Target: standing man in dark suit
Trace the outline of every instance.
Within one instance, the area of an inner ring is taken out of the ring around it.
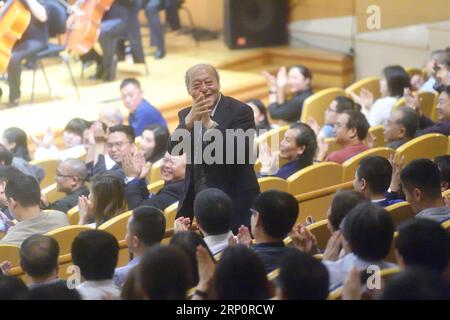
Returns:
[[[217,188],[229,195],[233,203],[232,231],[237,232],[240,225],[250,226],[250,208],[254,199],[260,192],[250,155],[252,148],[254,136],[248,139],[244,136],[244,132],[250,129],[254,132],[255,126],[252,108],[247,105],[230,97],[223,96],[220,92],[220,82],[218,72],[212,65],[200,64],[192,67],[186,73],[186,84],[188,92],[193,100],[192,106],[179,111],[179,125],[170,139],[168,149],[171,154],[175,155],[179,152],[178,139],[179,134],[189,132],[183,138],[191,141],[190,150],[187,150],[187,161],[184,192],[180,198],[177,216],[193,217],[193,205],[196,194],[207,188]],[[200,125],[203,131],[214,128],[214,133],[219,133],[224,140],[220,141],[215,138],[213,143],[223,149],[215,151],[214,162],[204,161],[205,148],[209,148],[211,143],[198,134],[197,129]],[[234,150],[230,150],[230,143],[226,143],[226,129],[230,129],[237,135],[231,141],[231,146]],[[242,163],[236,160],[243,155],[245,159]],[[238,145],[238,140],[244,141],[246,143]],[[232,151],[234,156],[229,157]],[[235,130],[241,129],[240,133]],[[200,144],[200,148],[195,147]],[[198,161],[200,156],[202,161]]]

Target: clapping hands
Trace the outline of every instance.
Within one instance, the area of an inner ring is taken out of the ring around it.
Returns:
[[[79,216],[79,225],[82,225],[87,224],[90,219],[94,217],[93,208],[93,206],[90,200],[85,196],[81,196],[78,198]]]

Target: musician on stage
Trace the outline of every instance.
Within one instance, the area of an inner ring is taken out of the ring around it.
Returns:
[[[47,22],[47,9],[43,0],[22,0],[23,4],[27,6],[31,13],[31,20],[27,29],[20,40],[17,41],[13,49],[7,70],[9,87],[9,106],[17,106],[21,95],[20,89],[21,81],[22,61],[29,58],[47,46],[49,36]]]
[[[155,59],[160,59],[164,57],[166,52],[164,30],[165,29],[160,20],[159,11],[165,9],[166,15],[166,19],[170,26],[172,30],[176,30],[180,29],[180,22],[178,14],[178,0],[143,0],[143,5],[147,19],[149,28],[151,32],[151,46],[155,46],[156,50],[154,54]]]
[[[125,37],[129,40],[135,64],[145,62],[141,38],[140,28],[138,20],[138,14],[141,5],[140,0],[115,0],[109,11],[104,16],[101,24],[100,31],[99,42],[103,52],[102,57],[93,49],[79,58],[85,63],[90,60],[97,62],[97,69],[96,78],[111,81],[115,78],[115,72],[113,62],[115,52],[113,52],[115,39],[119,37]],[[90,0],[78,0],[78,3]]]

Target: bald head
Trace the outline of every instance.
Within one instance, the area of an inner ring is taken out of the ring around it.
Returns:
[[[57,170],[57,175],[56,179],[57,187],[57,191],[67,193],[69,193],[78,189],[83,186],[86,179],[88,175],[88,171],[85,163],[79,159],[72,158],[59,162]]]
[[[198,64],[193,66],[188,69],[185,75],[185,80],[186,86],[189,93],[190,87],[192,74],[202,69],[213,76],[217,82],[218,83],[220,83],[220,78],[216,68],[209,64]]]
[[[106,124],[108,128],[117,125],[122,124],[123,120],[123,116],[119,108],[110,106],[106,108],[102,109],[99,114],[98,120]]]
[[[70,158],[63,161],[62,162],[66,167],[68,170],[68,174],[74,175],[75,176],[83,180],[85,180],[88,174],[86,165],[82,160],[74,158]]]

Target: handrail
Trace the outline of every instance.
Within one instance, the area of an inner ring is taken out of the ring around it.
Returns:
[[[350,181],[328,187],[313,191],[297,195],[295,197],[298,203],[299,202],[307,201],[311,200],[336,193],[337,190],[342,189],[353,189],[353,181]]]

